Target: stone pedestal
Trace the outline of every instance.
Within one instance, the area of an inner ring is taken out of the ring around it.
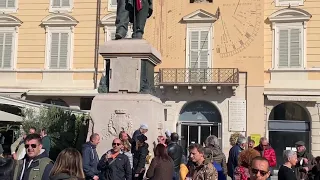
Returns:
[[[109,41],[104,45],[100,47],[100,53],[106,61],[106,74],[108,81],[107,85],[110,92],[103,94],[98,94],[93,100],[91,110],[91,115],[93,122],[93,132],[101,134],[101,142],[97,148],[97,150],[100,156],[111,148],[112,140],[119,135],[119,131],[126,130],[131,137],[133,132],[139,128],[140,124],[144,123],[149,126],[149,130],[146,135],[148,137],[149,151],[152,152],[153,145],[152,144],[157,138],[157,136],[163,134],[162,129],[164,121],[164,107],[160,99],[150,94],[154,86],[154,66],[161,62],[160,53],[144,40],[119,40],[115,41]],[[88,132],[89,137],[92,132]]]

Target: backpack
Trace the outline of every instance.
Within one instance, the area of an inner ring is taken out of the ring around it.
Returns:
[[[223,169],[220,164],[219,164],[214,161],[213,160],[213,165],[217,171],[218,173],[218,180],[226,180],[226,177],[224,173]]]

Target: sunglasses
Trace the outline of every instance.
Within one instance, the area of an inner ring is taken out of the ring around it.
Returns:
[[[261,175],[264,176],[269,173],[267,172],[262,170],[251,168],[251,172],[256,175],[256,173],[257,175],[259,171]]]
[[[32,148],[36,148],[38,146],[35,144],[25,144],[25,148],[28,149],[30,145]]]
[[[120,146],[122,144],[118,143],[112,143],[112,146]]]

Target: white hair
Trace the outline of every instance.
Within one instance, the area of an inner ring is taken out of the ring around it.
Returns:
[[[239,138],[238,136],[237,143],[238,144],[240,145],[246,143],[247,141],[246,137],[240,136]]]
[[[288,162],[289,158],[290,158],[295,155],[296,155],[296,152],[292,150],[284,150],[283,153],[283,158],[285,162]]]
[[[209,136],[208,136],[205,141],[205,145],[207,146],[211,146],[210,145],[214,147],[217,146],[219,146],[219,141],[217,137],[213,135]]]

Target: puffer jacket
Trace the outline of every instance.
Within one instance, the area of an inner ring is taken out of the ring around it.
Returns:
[[[260,151],[261,156],[266,158],[268,160],[270,167],[275,167],[277,163],[276,160],[276,155],[274,149],[270,146],[267,147],[264,151],[263,150],[261,146],[260,145],[254,148],[254,149],[258,151],[259,153]],[[263,152],[263,154],[261,153]]]
[[[224,174],[227,176],[227,168],[226,157],[224,153],[222,151],[220,147],[216,146],[209,146],[209,147],[212,151],[212,156],[213,154],[212,160],[218,164],[220,164],[223,169]]]

